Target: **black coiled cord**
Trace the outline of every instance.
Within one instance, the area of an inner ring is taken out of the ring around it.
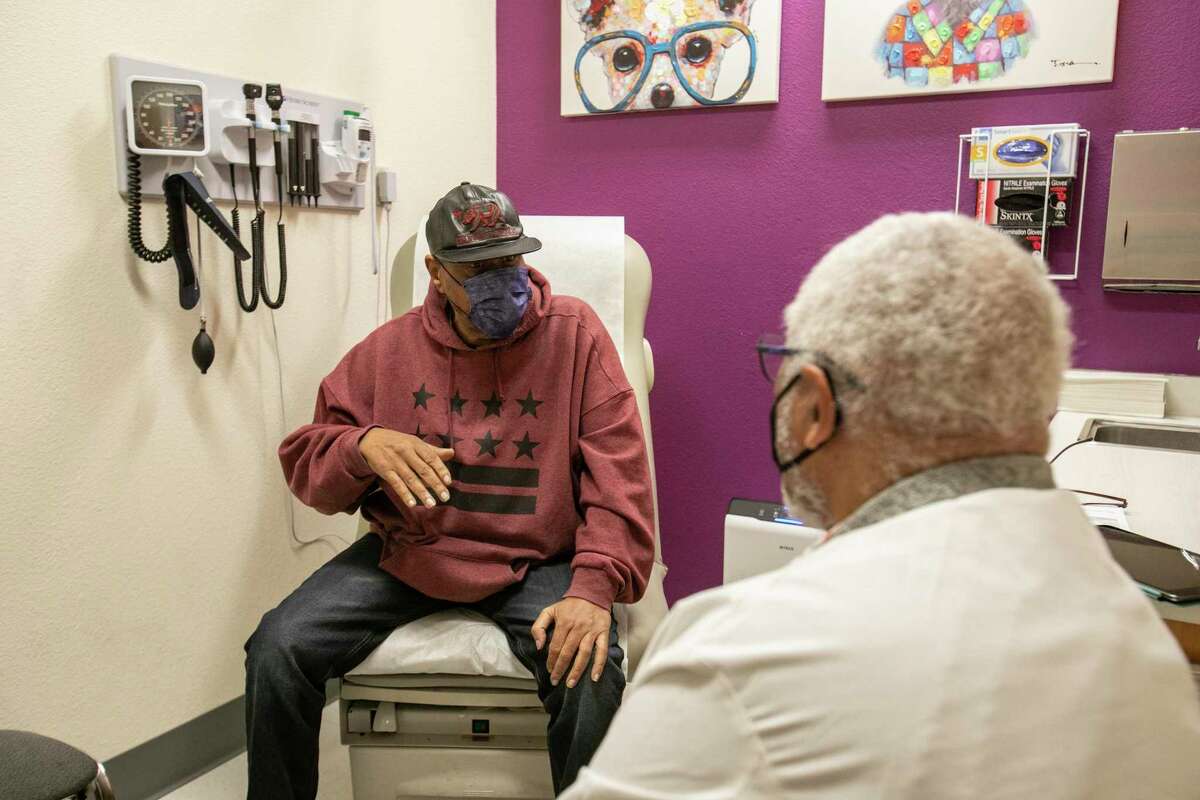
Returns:
[[[282,175],[277,172],[277,196],[279,204],[279,216],[277,220],[277,233],[279,257],[279,269],[280,281],[277,294],[274,300],[269,297],[265,275],[263,277],[261,293],[263,302],[271,309],[278,309],[284,304],[287,284],[287,273],[285,227],[283,221],[283,182]]]
[[[265,256],[265,244],[264,229],[265,214],[260,208],[256,213],[251,223],[252,253],[252,268],[254,272],[256,291],[262,293]],[[257,304],[257,297],[255,303]]]
[[[257,270],[252,270],[252,278],[251,299],[247,301],[244,291],[244,282],[241,261],[234,256],[234,262],[235,279],[239,306],[247,313],[252,312],[257,308],[259,300],[261,275]],[[230,163],[229,168],[231,189],[234,201],[234,207],[231,213],[232,228],[240,241],[239,205],[236,190],[236,179],[235,166]]]
[[[244,281],[242,269],[242,262],[235,257],[234,261],[235,281],[239,306],[246,312],[252,312],[257,308],[260,290],[260,274],[257,268],[252,267],[252,276],[251,299],[247,301],[244,291]],[[231,213],[232,227],[240,240],[240,232],[239,211],[235,208]]]
[[[147,247],[142,239],[141,222],[141,184],[140,155],[129,150],[127,161],[127,191],[129,208],[128,213],[128,236],[130,245],[133,251],[139,258],[152,263],[162,263],[172,256],[170,221],[168,217],[168,229],[167,240],[163,247],[157,250],[152,250]]]

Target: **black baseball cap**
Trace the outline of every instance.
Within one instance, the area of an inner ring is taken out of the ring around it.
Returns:
[[[506,195],[494,189],[465,181],[438,201],[430,213],[426,227],[426,237],[430,252],[441,262],[466,263],[529,253],[541,249],[542,243],[536,238],[525,236],[517,211]]]

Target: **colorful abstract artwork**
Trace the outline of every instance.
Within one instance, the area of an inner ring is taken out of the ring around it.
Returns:
[[[826,0],[823,100],[839,100],[963,91],[982,91],[1112,81],[1118,0],[871,0],[849,3],[844,0]],[[866,19],[878,20],[868,28]]]
[[[782,0],[562,0],[562,67],[561,112],[564,116],[698,108],[718,108],[778,101],[779,46]]]
[[[1019,60],[1028,57],[1034,36],[1033,15],[1022,0],[907,0],[887,23],[879,50],[879,58],[886,75],[903,81],[911,87],[948,86],[960,81],[974,82],[995,80],[1012,71]]]

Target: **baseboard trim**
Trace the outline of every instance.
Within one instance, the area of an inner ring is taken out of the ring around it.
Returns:
[[[157,800],[218,767],[242,753],[246,749],[245,726],[245,696],[240,696],[103,762],[117,798],[121,800]],[[338,681],[330,681],[326,687],[327,703],[338,699]]]
[[[104,762],[116,796],[122,800],[156,800],[230,760],[245,750],[245,697],[240,696]]]

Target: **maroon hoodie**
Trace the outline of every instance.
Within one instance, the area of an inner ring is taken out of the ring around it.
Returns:
[[[349,352],[320,386],[313,422],[285,438],[278,451],[289,486],[301,501],[326,514],[361,511],[384,543],[379,566],[428,596],[467,604],[522,580],[529,564],[570,555],[574,579],[567,594],[605,607],[638,601],[645,589],[653,561],[653,511],[648,463],[638,409],[612,341],[594,311],[578,298],[552,296],[547,279],[531,268],[532,298],[514,336],[486,348],[470,349],[454,330],[445,300],[432,285],[423,305],[380,327]],[[412,434],[434,445],[453,448],[451,500],[431,508],[406,506],[386,483],[378,480],[359,451],[359,439],[376,425]]]

